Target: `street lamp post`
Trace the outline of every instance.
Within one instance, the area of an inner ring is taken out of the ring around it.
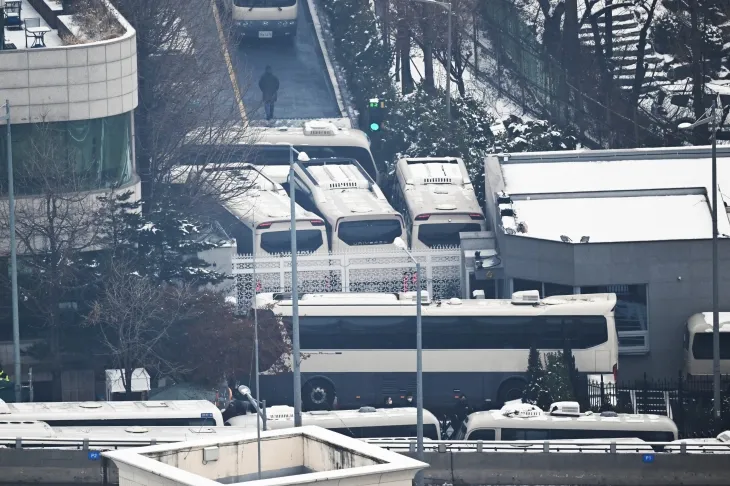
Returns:
[[[283,144],[289,146],[289,184],[290,206],[290,229],[291,249],[292,271],[292,345],[293,389],[294,413],[294,427],[301,427],[302,423],[301,411],[301,388],[300,355],[299,318],[298,301],[297,251],[296,232],[296,186],[294,176],[294,153],[296,153],[298,162],[307,162],[310,160],[308,156],[305,152],[296,150],[292,144]]]
[[[15,399],[18,403],[22,401],[22,388],[19,329],[18,293],[17,272],[17,256],[15,222],[15,204],[13,171],[11,133],[10,104],[7,99],[5,102],[5,113],[2,117],[6,122],[6,140],[8,180],[9,218],[10,246],[11,259],[10,262],[12,305],[13,332],[14,352],[14,383]],[[4,39],[4,30],[0,28],[0,40]],[[4,0],[0,0],[0,5],[4,4]],[[2,12],[0,12],[0,17],[2,17]]]
[[[417,398],[417,456],[418,460],[423,461],[424,452],[423,419],[423,391],[422,368],[422,295],[420,278],[421,270],[420,263],[416,260],[408,249],[404,240],[398,237],[394,241],[394,245],[403,250],[416,265],[416,350]],[[415,482],[416,486],[422,486],[422,471],[416,473]]]
[[[264,417],[263,413],[260,408],[257,400],[252,397],[251,392],[249,388],[243,385],[238,387],[239,394],[240,392],[249,402],[254,408],[257,414],[257,445],[258,475],[257,479],[261,480],[261,439],[260,434],[261,430],[259,426],[259,421],[261,420],[265,423],[266,418]],[[257,393],[258,396],[258,390]]]
[[[5,0],[0,0],[0,51],[4,50],[4,37],[5,23],[4,19],[5,15]]]
[[[424,4],[432,4],[440,7],[446,10],[448,14],[447,41],[447,66],[446,71],[447,75],[446,82],[446,112],[447,120],[450,120],[451,102],[451,73],[450,71],[452,59],[452,7],[450,1],[445,2],[434,0],[412,0]]]
[[[717,140],[717,132],[720,127],[721,115],[723,111],[719,92],[709,111],[700,119],[692,123],[683,123],[679,124],[679,129],[693,129],[698,126],[710,123],[711,139],[711,154],[712,228],[712,304],[713,326],[713,369],[714,409],[716,418],[721,417],[721,381],[720,358],[720,334],[719,311],[719,279],[718,256],[718,194],[716,144]]]

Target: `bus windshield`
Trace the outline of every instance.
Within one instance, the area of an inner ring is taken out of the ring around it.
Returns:
[[[481,230],[481,226],[477,223],[465,223],[442,223],[422,224],[418,226],[418,239],[423,243],[429,247],[440,246],[460,246],[460,241],[459,232],[475,232]]]
[[[367,220],[344,222],[340,223],[337,229],[338,237],[349,246],[366,245],[390,244],[403,233],[400,222],[395,219],[387,219],[385,220]]]
[[[272,231],[261,234],[261,248],[268,253],[272,254],[283,253],[291,252],[291,234],[289,230],[283,231]],[[322,231],[318,230],[298,230],[296,233],[297,250],[301,252],[313,252],[320,248],[323,244]]]

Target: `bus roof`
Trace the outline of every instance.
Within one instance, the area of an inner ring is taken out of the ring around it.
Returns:
[[[249,128],[254,132],[253,139],[255,145],[275,145],[279,144],[300,146],[304,145],[321,146],[352,146],[370,149],[370,140],[362,130],[339,127],[329,121],[306,121],[299,126],[279,127],[273,128],[267,127],[263,128],[253,127]]]
[[[309,189],[320,212],[333,224],[340,218],[348,216],[358,216],[385,215],[389,216],[400,215],[389,203],[380,189],[355,159],[335,159],[331,161],[325,160],[314,160],[304,164],[297,162],[296,169],[299,180]]]
[[[527,316],[550,315],[606,315],[612,311],[616,302],[616,294],[584,294],[582,295],[556,296],[543,299],[537,304],[519,304],[507,299],[451,299],[440,302],[423,302],[422,311],[424,316],[461,315],[518,315]],[[403,294],[383,293],[343,293],[301,294],[299,301],[300,315],[339,315],[343,314],[362,315],[365,311],[369,315],[390,315],[416,312],[416,303],[411,291]],[[292,299],[290,295],[282,294],[260,294],[256,297],[259,308],[274,304],[272,311],[276,314],[286,315],[291,312]]]
[[[217,420],[221,420],[221,412],[213,403],[205,400],[149,401],[123,401],[77,402],[41,402],[7,403],[0,400],[0,420],[30,420],[34,421],[53,420],[62,420],[67,421],[78,420],[133,419],[137,418],[141,419],[161,417],[168,418],[202,418],[201,414],[212,414]]]
[[[446,214],[463,213],[482,214],[467,171],[462,159],[453,157],[440,158],[432,157],[425,158],[405,158],[398,161],[397,168],[398,178],[404,193],[404,197],[409,210],[414,217],[420,214]]]
[[[687,322],[688,329],[690,333],[694,333],[713,332],[713,312],[705,312],[703,313],[697,313],[691,316],[690,317]],[[730,312],[719,312],[720,332],[730,332]]]
[[[477,429],[496,428],[572,429],[607,430],[617,429],[622,430],[643,431],[670,430],[677,434],[676,424],[666,416],[646,414],[616,414],[616,416],[604,416],[593,413],[585,413],[578,416],[558,416],[543,412],[536,416],[508,416],[499,410],[491,410],[491,411],[477,412],[468,416],[467,427],[468,431]]]
[[[87,439],[91,441],[136,440],[155,440],[163,442],[174,442],[202,438],[239,435],[247,430],[237,427],[201,426],[124,426],[96,427],[92,426],[76,427],[70,426],[54,427],[44,422],[26,422],[19,425],[11,426],[0,422],[0,438],[12,438],[17,437],[27,439],[40,438],[51,438],[69,440],[80,440]]]
[[[384,409],[377,409],[369,407],[364,407],[358,410],[343,410],[302,412],[302,424],[307,425],[316,425],[326,428],[341,428],[352,427],[412,425],[416,423],[417,408],[411,407]],[[293,407],[276,407],[280,409],[288,408],[291,413],[281,413],[279,409],[272,419],[267,414],[267,424],[277,428],[284,428],[293,424]],[[227,420],[233,426],[256,426],[256,415],[243,415]],[[438,420],[429,410],[424,410],[424,423],[431,424],[439,424]]]

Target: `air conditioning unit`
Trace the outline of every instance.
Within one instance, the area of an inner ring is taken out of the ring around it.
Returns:
[[[519,305],[532,305],[540,303],[540,296],[538,290],[528,290],[526,291],[520,291],[512,293],[512,304]]]
[[[568,401],[563,402],[556,402],[550,405],[549,411],[550,415],[559,416],[580,416],[580,407],[578,402]]]
[[[400,301],[417,303],[417,291],[410,291],[408,292],[402,292],[398,293],[398,300]],[[421,302],[423,306],[431,302],[430,297],[427,291],[421,291]]]

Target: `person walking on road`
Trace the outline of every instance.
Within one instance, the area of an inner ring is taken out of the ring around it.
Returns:
[[[271,120],[274,116],[274,105],[277,100],[277,94],[280,84],[278,79],[272,72],[271,66],[266,66],[265,72],[261,77],[259,81],[259,87],[262,92],[266,118],[267,120]]]

